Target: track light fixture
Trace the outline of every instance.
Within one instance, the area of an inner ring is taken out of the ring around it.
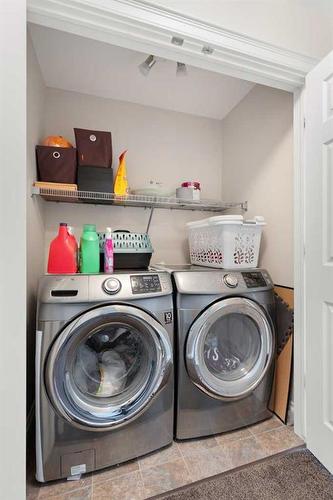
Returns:
[[[144,76],[148,76],[149,73],[152,68],[156,62],[156,60],[155,56],[151,55],[149,55],[143,63],[142,63],[138,66],[139,70]]]
[[[185,64],[180,62],[177,62],[176,75],[176,76],[180,77],[187,76],[187,68]]]
[[[150,71],[157,61],[155,56],[153,55],[149,55],[138,67],[139,71],[145,76],[148,76]],[[177,62],[176,71],[176,76],[181,77],[186,76],[187,74],[187,68],[185,64],[181,62]]]

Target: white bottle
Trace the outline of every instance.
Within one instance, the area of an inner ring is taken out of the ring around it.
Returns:
[[[109,274],[113,273],[114,267],[114,257],[112,235],[112,231],[110,227],[107,227],[106,230],[105,240],[104,247],[104,272]]]

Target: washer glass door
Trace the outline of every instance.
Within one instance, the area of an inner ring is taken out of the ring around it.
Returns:
[[[216,398],[238,398],[245,397],[257,387],[263,378],[272,360],[274,352],[274,335],[272,326],[264,310],[256,303],[248,299],[235,297],[222,300],[209,307],[193,324],[189,332],[186,345],[186,362],[188,373],[192,380],[200,389]]]
[[[131,306],[119,305],[109,305],[88,311],[68,325],[60,334],[52,346],[46,365],[46,384],[50,399],[58,412],[71,423],[90,430],[104,430],[118,427],[135,418],[145,410],[156,394],[165,385],[170,372],[172,360],[172,350],[170,340],[166,331],[153,317],[141,310]]]

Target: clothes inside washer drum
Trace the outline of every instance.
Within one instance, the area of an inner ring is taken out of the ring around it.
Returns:
[[[224,374],[237,369],[240,365],[241,361],[238,357],[230,353],[226,350],[222,352],[216,347],[205,350],[205,357],[206,365],[215,371]]]
[[[127,379],[126,374],[127,372],[125,363],[119,354],[113,349],[109,349],[99,354],[97,353],[87,345],[85,344],[79,346],[73,373],[74,379],[81,392],[85,394],[94,394],[100,397],[110,397],[119,393],[125,388]]]
[[[101,379],[97,395],[103,397],[109,397],[115,394],[119,394],[123,390],[126,385],[126,366],[120,355],[114,350],[109,350],[104,352],[101,357],[100,370]]]

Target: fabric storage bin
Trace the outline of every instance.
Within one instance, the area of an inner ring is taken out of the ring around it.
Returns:
[[[134,233],[122,230],[112,232],[112,237],[114,252],[114,269],[147,269],[149,266],[153,251],[150,239],[148,233]],[[98,233],[100,244],[100,269],[104,269],[104,251],[105,233]]]
[[[76,143],[78,154],[78,165],[83,166],[98,167],[111,168],[112,164],[112,143],[111,132],[101,131],[97,131],[74,128]]]
[[[104,193],[113,193],[113,168],[107,169],[102,167],[98,167],[78,166],[78,189],[81,191],[90,191]]]
[[[46,146],[36,146],[36,152],[38,176],[39,181],[71,184],[75,184],[77,177],[77,167],[76,148],[65,148]]]
[[[250,268],[255,268],[258,264],[261,237],[263,226],[266,225],[263,217],[258,216],[253,220],[244,220],[242,215],[225,216],[212,217],[204,220],[187,223],[189,234],[190,259],[192,264],[208,267],[233,269]]]

